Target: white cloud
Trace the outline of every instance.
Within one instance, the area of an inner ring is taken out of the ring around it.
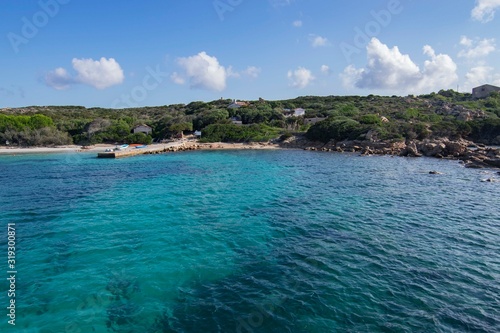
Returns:
[[[192,88],[206,89],[214,91],[223,91],[226,87],[226,81],[228,74],[224,66],[220,65],[216,57],[209,56],[206,52],[200,52],[199,54],[192,56],[178,59],[178,63],[184,70]]]
[[[242,73],[252,78],[257,78],[260,74],[262,69],[254,66],[250,66]]]
[[[103,57],[98,61],[91,59],[72,59],[73,68],[78,72],[76,79],[79,82],[90,85],[98,89],[104,89],[114,85],[121,84],[124,80],[124,76],[123,71],[118,63],[113,58],[107,59]]]
[[[448,55],[440,54],[436,55],[434,50],[429,46],[424,46],[423,51],[430,59],[425,61],[423,71],[411,59],[409,55],[402,54],[397,46],[391,49],[374,37],[367,46],[367,53],[368,63],[366,68],[357,69],[352,65],[347,67],[341,75],[345,86],[353,86],[363,89],[391,89],[397,91],[415,93],[436,89],[440,89],[447,88],[458,79],[456,72],[457,66]]]
[[[98,61],[91,59],[80,59],[74,58],[72,61],[73,69],[76,71],[77,75],[73,77],[64,68],[60,67],[46,74],[45,79],[46,84],[56,89],[61,90],[69,88],[72,84],[76,84],[80,83],[92,86],[98,89],[105,89],[114,85],[121,84],[124,80],[124,74],[118,62],[112,58],[107,59],[103,57]]]
[[[322,47],[327,45],[328,43],[328,39],[323,37],[314,35],[310,35],[310,37],[311,45],[314,47]]]
[[[321,68],[321,72],[326,75],[327,75],[331,74],[331,70],[329,66],[327,65],[322,65]]]
[[[357,83],[361,81],[363,72],[364,72],[364,69],[358,69],[353,65],[349,65],[344,69],[343,73],[339,74],[345,87],[350,88],[356,87]]]
[[[262,70],[259,68],[254,66],[250,66],[246,69],[240,72],[234,70],[232,66],[229,66],[226,71],[227,73],[227,77],[236,78],[241,78],[242,76],[246,76],[252,78],[257,78]]]
[[[176,84],[180,85],[184,85],[186,80],[180,75],[176,72],[174,72],[170,77],[171,80]]]
[[[180,74],[175,71],[170,77],[173,82],[182,86],[187,81],[189,81],[191,87],[194,88],[205,89],[213,91],[222,91],[227,87],[227,78],[240,78],[244,77],[257,78],[261,72],[260,68],[253,66],[248,66],[244,71],[237,71],[231,66],[225,67],[220,64],[216,57],[210,56],[205,52],[200,52],[199,54],[192,56],[178,59],[177,62],[179,66],[183,69],[184,73]]]
[[[45,77],[45,81],[48,86],[52,87],[57,90],[64,90],[69,88],[71,84],[75,83],[75,81],[64,68],[59,67],[53,71],[48,72]]]
[[[289,70],[287,76],[290,81],[290,86],[296,88],[301,89],[306,87],[315,79],[310,70],[307,69],[302,67],[298,67],[295,71]]]
[[[461,36],[460,43],[460,45],[464,46],[468,48],[472,47],[473,45],[473,41],[467,37],[465,36]]]
[[[478,39],[474,40],[470,39],[465,36],[461,36],[460,45],[466,47],[458,53],[458,56],[470,59],[484,57],[491,53],[495,51],[496,47],[494,38],[490,39],[486,39],[480,40]]]
[[[500,74],[494,72],[494,68],[489,66],[484,65],[481,65],[471,68],[465,76],[466,80],[465,89],[470,90],[475,87],[485,84],[500,85]]]
[[[430,45],[426,45],[423,49],[425,55],[426,55],[431,59],[424,62],[424,68],[422,78],[419,83],[418,88],[419,91],[425,91],[450,88],[458,79],[457,70],[457,66],[450,56],[445,54],[436,54]]]
[[[500,6],[500,0],[476,0],[476,6],[472,9],[471,15],[474,20],[481,21],[482,23],[486,23],[493,20],[496,11]]]
[[[300,20],[295,20],[292,24],[293,26],[298,28],[303,26],[303,22]]]
[[[226,70],[227,77],[238,78],[242,77],[240,76],[242,75],[238,72],[234,70],[232,66],[229,66]]]

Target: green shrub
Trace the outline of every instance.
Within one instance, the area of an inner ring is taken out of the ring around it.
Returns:
[[[151,144],[152,142],[152,137],[149,135],[145,135],[147,134],[141,132],[139,133],[132,134],[128,135],[125,139],[125,142],[130,144],[134,143],[143,144]]]
[[[381,125],[382,123],[381,117],[375,114],[367,114],[362,116],[361,115],[359,122],[362,124],[370,124]]]
[[[356,139],[367,129],[358,122],[354,120],[345,118],[329,118],[326,120],[322,121],[315,124],[307,131],[306,135],[309,139],[318,141],[327,142],[333,139],[339,141],[349,139]]]
[[[231,124],[212,124],[202,130],[202,135],[201,142],[259,142],[268,141],[279,136],[281,129],[271,127],[261,124],[255,124],[247,126],[242,126]]]

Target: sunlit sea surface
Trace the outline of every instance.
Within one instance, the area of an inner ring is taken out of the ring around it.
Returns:
[[[360,157],[356,155],[280,150],[276,151],[227,151],[182,153],[106,160],[87,153],[14,156],[0,156],[0,201],[2,282],[0,332],[299,332],[500,332],[500,183],[481,181],[490,178],[500,178],[494,171],[465,169],[456,161],[420,158]],[[7,223],[16,223],[16,327],[8,325]],[[444,174],[430,176],[433,169]]]

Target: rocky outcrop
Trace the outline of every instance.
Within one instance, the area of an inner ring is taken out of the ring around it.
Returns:
[[[465,163],[465,167],[472,168],[500,168],[500,149],[490,148],[477,147],[476,149],[470,150],[460,159]]]
[[[460,156],[464,156],[468,151],[468,147],[473,143],[463,139],[452,141],[446,138],[439,138],[441,139],[424,140],[416,143],[418,151],[425,156],[430,157],[436,157],[440,158],[447,157],[459,158]]]
[[[437,102],[435,106],[436,108],[436,114],[448,116],[452,116],[461,121],[472,121],[472,120],[485,118],[486,115],[484,111],[480,110],[475,110],[469,109],[461,105],[457,105],[446,102]]]
[[[412,142],[407,143],[406,148],[401,151],[400,156],[415,157],[420,157],[424,155],[420,153],[417,147],[417,145],[414,141],[410,141]]]
[[[500,168],[500,149],[494,149],[476,145],[472,142],[464,139],[452,140],[445,138],[426,139],[421,141],[415,140],[405,142],[403,141],[381,141],[363,140],[341,141],[337,142],[333,140],[325,144],[320,142],[313,142],[308,140],[302,136],[294,136],[280,143],[280,147],[287,148],[297,148],[314,151],[357,153],[363,156],[372,155],[391,155],[411,157],[418,157],[422,156],[438,158],[446,158],[462,160],[466,167],[485,168]]]

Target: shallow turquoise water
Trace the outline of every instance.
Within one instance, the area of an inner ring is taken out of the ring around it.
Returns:
[[[2,228],[1,248],[7,248],[6,223],[16,223],[17,250],[16,301],[16,328],[11,328],[4,313],[0,332],[404,332],[500,332],[500,183],[480,182],[495,175],[491,172],[463,169],[457,162],[431,159],[409,159],[290,151],[240,151],[198,152],[138,157],[118,160],[101,160],[90,154],[0,156],[0,217]],[[1,308],[8,306],[8,296],[2,291]],[[444,175],[428,175],[429,170],[440,170]]]

